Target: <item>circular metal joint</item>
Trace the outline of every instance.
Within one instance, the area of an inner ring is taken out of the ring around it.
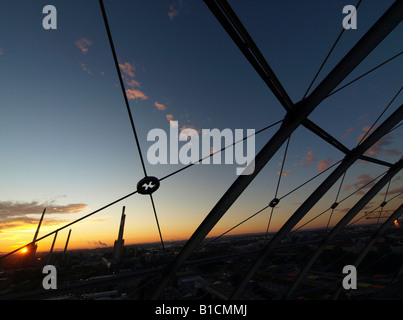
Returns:
[[[339,203],[336,202],[331,205],[331,209],[335,209],[338,205]]]
[[[277,198],[274,198],[269,204],[270,207],[274,207],[281,201]]]
[[[137,192],[140,194],[151,194],[156,191],[159,187],[160,186],[160,182],[158,179],[158,178],[151,176],[146,176],[137,183]]]

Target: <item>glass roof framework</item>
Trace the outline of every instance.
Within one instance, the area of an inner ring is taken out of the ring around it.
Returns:
[[[239,177],[228,189],[216,205],[193,234],[175,260],[165,271],[151,298],[157,299],[174,274],[205,238],[208,233],[221,218],[272,157],[284,144],[298,127],[303,126],[335,148],[345,154],[345,158],[318,189],[305,201],[306,205],[297,210],[298,214],[291,217],[283,227],[258,255],[248,273],[233,293],[232,298],[237,299],[247,284],[268,254],[291,230],[306,213],[321,197],[328,190],[332,187],[353,163],[359,159],[374,163],[388,168],[388,172],[383,179],[381,184],[368,195],[365,200],[369,201],[403,166],[402,159],[395,164],[363,155],[365,151],[372,146],[383,136],[395,128],[403,118],[403,108],[400,106],[355,148],[350,150],[325,130],[307,118],[319,104],[336,90],[338,86],[345,78],[401,21],[403,14],[403,3],[397,0],[357,44],[307,97],[295,103],[291,99],[256,45],[226,0],[204,0],[208,7],[250,63],[278,100],[287,113],[279,128],[255,158],[255,170],[253,174]],[[137,190],[83,217],[36,240],[39,241],[55,233],[135,194]],[[107,22],[106,14],[101,0],[100,2],[112,50],[114,51],[112,37]],[[133,121],[131,121],[132,127],[140,157],[142,157]],[[158,220],[153,198],[150,193],[150,198],[158,226]],[[189,167],[188,166],[159,179],[161,181]],[[126,97],[122,80],[118,65],[116,64],[122,88],[123,95]],[[386,107],[390,106],[401,91],[400,89]],[[145,178],[147,178],[147,173],[142,159]],[[20,250],[25,245],[1,258]],[[129,106],[128,109],[129,117],[132,118]],[[163,240],[160,232],[161,242],[163,248]],[[114,53],[116,63],[116,54]]]
[[[384,15],[343,59],[311,94],[308,98],[294,104],[288,95],[240,21],[226,0],[205,0],[206,4],[224,28],[282,105],[288,112],[282,125],[283,131],[279,130],[256,157],[254,177],[271,157],[270,151],[277,151],[279,147],[275,142],[281,141],[281,146],[284,142],[299,125],[303,125],[333,146],[346,153],[346,159],[353,155],[356,150],[349,150],[307,118],[310,112],[325,99],[358,64],[398,25],[403,14],[403,5],[396,2]],[[154,299],[158,298],[163,289],[180,266],[203,239],[250,182],[246,179],[239,177],[223,196],[186,244],[185,246],[158,285],[152,296]],[[310,209],[301,208],[295,213],[276,234],[262,250],[245,276],[232,295],[232,299],[238,298],[267,255]],[[348,168],[355,161],[364,154],[365,148],[360,154],[356,154],[351,164],[344,166],[340,165],[333,173],[340,169],[336,178],[329,182],[328,190]],[[400,119],[387,126],[385,134],[401,121],[403,109],[400,105],[400,112],[388,120]],[[312,205],[320,199],[315,193],[325,194],[323,183],[308,200]],[[394,166],[400,170],[402,166],[402,160]],[[379,35],[379,29],[387,30],[383,35]],[[296,125],[291,122],[301,116]],[[375,140],[371,143],[376,143],[379,137],[372,135]],[[301,111],[305,107],[311,103],[311,108]],[[263,157],[263,165],[257,162]],[[348,69],[347,73],[343,74],[342,69]],[[298,112],[305,113],[302,117]],[[361,49],[365,52],[360,54]]]

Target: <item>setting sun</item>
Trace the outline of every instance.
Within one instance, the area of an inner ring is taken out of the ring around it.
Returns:
[[[29,250],[25,247],[23,249],[22,248],[20,252],[24,254]]]

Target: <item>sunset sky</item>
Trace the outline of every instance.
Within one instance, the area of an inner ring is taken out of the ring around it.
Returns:
[[[92,0],[78,1],[2,0],[0,7],[0,252],[11,251],[31,241],[43,208],[47,209],[39,237],[136,190],[137,183],[144,176],[121,90],[98,1]],[[186,0],[156,0],[142,1],[104,0],[105,8],[148,174],[161,178],[184,165],[151,165],[147,160],[147,150],[154,143],[147,140],[147,133],[156,127],[169,132],[169,120],[178,120],[179,128],[210,129],[261,129],[282,119],[286,112],[203,2]],[[247,1],[235,0],[229,2],[295,103],[302,98],[316,72],[342,29],[343,7],[357,1]],[[234,165],[196,165],[161,182],[161,188],[153,194],[164,241],[188,239],[237,176]],[[399,57],[325,100],[309,118],[349,148],[353,149],[401,87],[402,61]],[[160,241],[149,196],[136,194],[72,226],[70,248],[92,248],[112,245],[117,236],[122,206],[126,206],[125,244]],[[343,154],[304,128],[298,128],[291,137],[278,195],[282,196],[342,158]],[[284,152],[283,146],[214,228],[209,236],[220,234],[267,205],[274,196]],[[315,83],[314,88],[394,1],[388,0],[364,1],[358,9],[357,30],[346,30]],[[351,74],[342,84],[346,83],[402,51],[402,28],[400,24]],[[277,231],[327,175],[329,171],[296,192],[283,199],[274,211],[270,231]],[[339,201],[387,170],[383,166],[359,161],[348,170],[341,189]],[[402,127],[398,127],[368,151],[367,155],[393,163],[402,156]],[[265,232],[270,211],[266,210],[237,229],[232,233]],[[329,207],[334,202],[339,185],[338,181],[297,227]],[[57,30],[44,30],[42,8],[50,3],[57,8]],[[360,197],[361,192],[342,203],[335,211],[331,223],[332,227]],[[278,125],[256,136],[256,154],[278,129]],[[403,191],[401,173],[392,180],[388,193],[389,198]],[[401,93],[378,122],[386,119],[402,102]],[[327,226],[329,212],[305,227]],[[70,227],[59,233],[56,248],[63,248]],[[38,250],[49,250],[53,235],[38,243]],[[383,200],[385,189],[365,210],[375,209]],[[401,196],[384,208],[394,210],[401,202]]]

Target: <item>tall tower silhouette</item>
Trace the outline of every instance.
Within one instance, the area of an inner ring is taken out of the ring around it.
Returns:
[[[119,229],[118,238],[114,243],[113,260],[114,263],[119,263],[121,260],[123,255],[124,243],[123,234],[124,230],[125,218],[125,206],[123,206],[122,212],[120,225]]]
[[[43,211],[35,233],[33,239],[33,241],[26,247],[27,251],[27,256],[25,260],[25,263],[31,263],[35,258],[35,256],[37,248],[36,240],[38,236],[41,224],[43,220],[44,215],[46,211],[46,207]]]

